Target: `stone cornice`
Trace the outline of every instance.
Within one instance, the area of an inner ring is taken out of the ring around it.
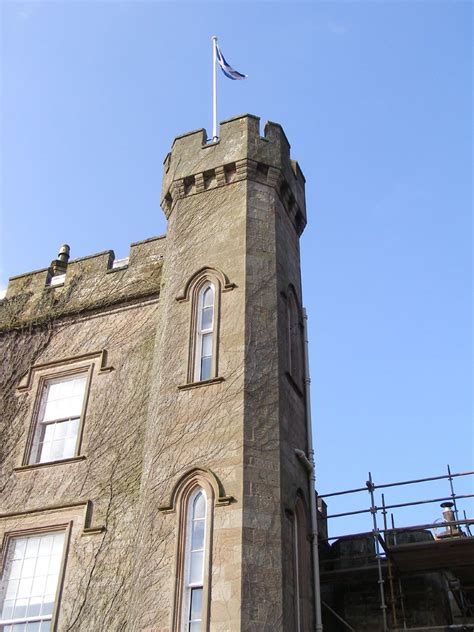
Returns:
[[[178,200],[202,193],[244,180],[249,180],[272,187],[277,193],[299,236],[306,226],[305,213],[301,210],[282,170],[248,158],[226,164],[209,170],[196,173],[183,178],[178,178],[172,181],[169,189],[162,202],[162,206],[168,220]]]

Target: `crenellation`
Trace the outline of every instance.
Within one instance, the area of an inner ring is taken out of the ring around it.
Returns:
[[[237,176],[237,172],[236,163],[233,162],[226,165],[224,165],[224,169],[225,181],[227,184],[231,183],[235,180]],[[241,171],[238,175],[242,180],[244,176]]]
[[[195,184],[196,192],[198,193],[202,192],[206,190],[205,183],[205,178],[204,173],[200,173],[195,176]]]
[[[0,303],[0,329],[11,326],[38,322],[126,302],[142,297],[159,293],[161,282],[161,270],[165,254],[166,243],[163,235],[131,244],[129,257],[124,259],[124,265],[114,268],[115,254],[112,249],[63,262],[60,268],[52,266],[10,278],[5,298]],[[54,279],[61,278],[61,283],[54,283]]]
[[[217,178],[215,170],[211,170],[203,173],[203,175],[204,189],[207,190],[216,186],[217,184]]]
[[[296,161],[290,159],[290,145],[281,126],[272,122],[266,122],[264,130],[264,136],[260,136],[260,118],[249,114],[222,121],[220,128],[220,139],[211,143],[206,143],[206,132],[202,129],[175,138],[171,152],[166,156],[161,200],[164,211],[168,219],[176,201],[184,196],[204,192],[209,187],[205,185],[215,178],[218,187],[242,179],[248,179],[274,186],[276,182],[283,179],[291,190],[299,208],[301,220],[296,228],[301,232],[306,222],[305,196],[304,191],[305,179]],[[195,185],[197,177],[204,180],[204,188]],[[275,170],[281,175],[278,179],[275,174]]]

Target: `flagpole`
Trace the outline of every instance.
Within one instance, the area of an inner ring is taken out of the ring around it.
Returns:
[[[217,130],[217,66],[216,53],[217,37],[212,35],[213,55],[213,141],[216,141],[218,139]]]

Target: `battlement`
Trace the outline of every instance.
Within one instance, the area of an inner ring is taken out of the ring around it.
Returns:
[[[69,261],[69,246],[62,246],[57,259],[53,260],[48,267],[15,276],[10,278],[5,298],[0,301],[0,329],[3,329],[108,307],[159,294],[161,282],[161,273],[166,243],[165,236],[158,236],[131,244],[129,256],[125,259],[116,259],[113,249]]]
[[[305,191],[305,178],[297,162],[290,159],[290,145],[280,124],[269,122],[265,123],[264,136],[260,136],[260,118],[250,114],[246,114],[222,122],[220,128],[220,137],[217,141],[207,142],[207,132],[203,129],[193,131],[175,138],[171,150],[164,162],[164,171],[161,200],[161,205],[168,219],[177,200],[198,193],[244,179],[248,179],[268,185],[276,189],[299,234],[303,231],[306,224]]]

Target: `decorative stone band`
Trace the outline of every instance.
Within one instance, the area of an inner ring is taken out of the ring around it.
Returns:
[[[243,159],[217,167],[214,169],[198,173],[182,178],[175,179],[172,183],[162,202],[162,206],[168,220],[177,201],[192,195],[203,193],[208,190],[224,186],[247,179],[272,187],[277,192],[299,236],[306,226],[306,219],[298,204],[284,175],[280,169],[249,159]]]
[[[90,500],[78,500],[74,502],[52,505],[48,505],[26,508],[20,511],[0,513],[0,521],[13,518],[18,519],[22,517],[26,517],[37,514],[57,513],[75,508],[79,508],[84,507],[83,516],[82,535],[94,535],[103,533],[107,530],[105,525],[92,525],[93,509],[93,502]]]

